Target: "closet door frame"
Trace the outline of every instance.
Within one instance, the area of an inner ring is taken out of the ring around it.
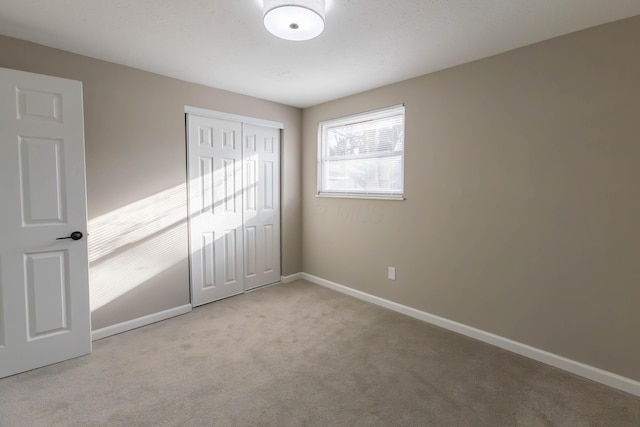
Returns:
[[[274,128],[282,130],[284,129],[284,123],[273,121],[235,114],[222,112],[201,108],[199,107],[185,106],[185,114],[191,114],[211,118],[223,120],[233,121],[241,123],[259,126]]]
[[[239,143],[245,144],[243,132],[246,125],[277,129],[280,132],[284,127],[283,123],[211,110],[189,106],[185,106],[185,122],[187,129],[189,126],[189,115],[191,115],[237,123],[240,125],[242,130]],[[193,251],[191,217],[191,192],[189,189],[188,196],[189,207],[188,211],[190,262],[189,260],[190,270],[194,267],[192,261]],[[251,286],[251,280],[249,277],[249,283],[245,283],[247,279],[247,264],[246,253],[242,258],[242,270],[243,292],[251,290],[255,285]],[[278,225],[278,239],[279,243],[277,252],[278,270],[276,282],[280,280],[281,268],[280,262],[281,256],[281,237],[279,223]],[[192,307],[214,301],[194,301],[193,276],[193,272],[191,272],[190,287]],[[190,179],[190,167],[189,152],[187,152],[187,179],[188,183]],[[242,236],[243,242],[246,237],[245,223],[243,219]],[[277,210],[281,213],[281,198],[279,194]],[[278,169],[280,172],[281,151],[278,152]],[[281,176],[278,171],[278,189],[281,189]],[[190,147],[189,135],[187,134],[186,142],[188,151]],[[282,141],[282,135],[280,134],[278,143],[281,149]],[[272,281],[263,285],[272,284]],[[244,197],[240,199],[244,201]]]

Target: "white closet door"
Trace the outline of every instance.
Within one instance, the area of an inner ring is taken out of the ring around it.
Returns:
[[[190,235],[190,254],[192,305],[196,306],[244,292],[243,269],[242,168],[241,123],[189,115],[188,125],[189,213]]]
[[[280,129],[243,124],[244,192],[245,290],[276,282],[280,280],[280,160]]]
[[[0,350],[0,378],[89,353],[91,349],[87,242],[85,237],[87,225],[85,183],[82,87],[80,82],[0,68],[0,201]]]

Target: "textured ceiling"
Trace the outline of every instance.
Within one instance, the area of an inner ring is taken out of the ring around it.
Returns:
[[[305,107],[449,67],[592,26],[640,14],[640,0],[327,0],[326,29],[318,38],[305,42],[293,42],[277,39],[267,32],[262,23],[262,0],[0,0],[0,34],[6,35],[185,80],[299,107]]]

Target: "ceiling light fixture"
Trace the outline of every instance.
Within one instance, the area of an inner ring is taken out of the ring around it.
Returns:
[[[264,0],[263,4],[264,8],[264,24],[269,32],[278,37],[286,40],[301,41],[313,39],[322,33],[324,29],[325,0],[298,0],[294,1],[286,0]]]

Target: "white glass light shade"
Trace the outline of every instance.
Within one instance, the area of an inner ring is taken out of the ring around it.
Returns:
[[[325,0],[300,0],[296,1],[278,0],[264,0],[264,24],[268,31],[280,38],[295,41],[311,40],[321,34],[324,29],[324,22]]]

